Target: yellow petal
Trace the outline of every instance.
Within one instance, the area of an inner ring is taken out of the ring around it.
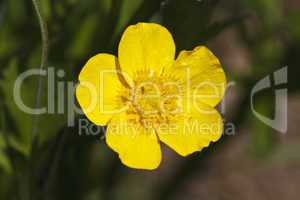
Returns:
[[[165,126],[161,125],[157,128],[157,132],[160,140],[166,144],[180,155],[185,156],[197,151],[201,151],[203,148],[208,146],[210,142],[215,142],[221,137],[223,129],[223,124],[222,119],[219,113],[213,108],[207,105],[198,103],[197,107],[194,106],[191,113],[188,113],[183,116],[179,118],[170,119],[170,123]]]
[[[225,74],[221,65],[217,58],[210,50],[203,46],[198,46],[192,51],[181,51],[174,65],[168,69],[171,73],[177,76],[185,82],[186,88],[186,92],[190,92],[190,95],[202,102],[207,104],[213,106],[213,107],[219,103],[223,97],[225,92],[226,83],[226,79]]]
[[[125,31],[122,36],[121,40],[119,44],[118,55],[122,71],[129,74],[132,78],[137,71],[137,70],[152,69],[159,72],[165,67],[169,65],[174,61],[175,53],[175,45],[172,36],[166,28],[160,25],[153,23],[138,23],[138,24],[129,26]]]
[[[98,54],[90,59],[83,68],[79,75],[80,83],[76,89],[76,96],[79,103],[83,111],[88,118],[94,123],[98,125],[106,125],[111,118],[114,114],[119,113],[122,106],[117,100],[119,90],[123,87],[119,80],[116,68],[116,64],[117,60],[115,56],[107,54]]]
[[[135,117],[130,116],[125,113],[123,113],[112,118],[112,119],[108,126],[106,134],[106,142],[112,149],[118,153],[121,160],[123,164],[129,167],[140,169],[147,169],[149,170],[157,168],[159,166],[161,159],[161,152],[160,145],[158,141],[157,137],[153,129],[146,129],[138,123],[132,121]]]

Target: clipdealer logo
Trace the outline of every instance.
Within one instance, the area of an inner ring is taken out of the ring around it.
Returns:
[[[288,67],[286,66],[276,71],[272,74],[265,77],[258,82],[256,84],[252,89],[251,92],[251,109],[254,115],[261,121],[267,125],[278,131],[282,133],[286,133],[287,131],[287,113],[288,95],[288,91],[287,86],[288,80],[287,76],[288,72]],[[272,119],[267,117],[255,110],[254,103],[254,96],[259,92],[264,92],[262,91],[270,88],[275,88],[275,99],[274,118]],[[271,76],[273,76],[274,84],[271,80]],[[286,87],[281,87],[284,86]]]

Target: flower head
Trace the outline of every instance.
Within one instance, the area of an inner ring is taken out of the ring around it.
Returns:
[[[175,60],[175,46],[172,36],[167,29],[160,25],[152,23],[140,23],[129,26],[124,32],[119,45],[118,58],[112,55],[101,53],[91,58],[82,69],[79,76],[80,83],[75,91],[79,103],[87,117],[96,125],[107,126],[106,137],[106,142],[112,149],[118,153],[122,162],[129,167],[143,169],[154,169],[159,166],[161,159],[161,150],[160,141],[164,143],[182,156],[186,156],[196,151],[200,151],[210,143],[218,140],[222,136],[223,124],[221,116],[214,108],[222,99],[226,82],[225,74],[219,61],[205,46],[199,46],[190,51],[181,51]]]

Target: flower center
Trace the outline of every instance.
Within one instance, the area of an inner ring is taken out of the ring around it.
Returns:
[[[181,81],[172,76],[164,73],[159,74],[153,71],[147,70],[142,71],[137,71],[134,77],[134,85],[131,89],[127,89],[127,91],[122,93],[123,103],[127,103],[129,105],[128,114],[132,114],[135,115],[134,120],[144,125],[153,127],[157,124],[165,123],[169,121],[170,119],[175,117],[181,113],[182,87]]]

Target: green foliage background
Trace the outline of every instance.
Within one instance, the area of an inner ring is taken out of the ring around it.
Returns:
[[[180,164],[173,166],[166,161],[162,162],[163,167],[156,172],[144,172],[132,170],[121,165],[116,155],[108,149],[101,135],[94,135],[79,136],[77,124],[73,127],[67,127],[67,119],[65,114],[50,114],[34,116],[22,112],[15,104],[13,97],[14,82],[19,74],[31,68],[39,68],[41,60],[41,40],[39,24],[31,0],[1,0],[0,5],[0,156],[0,199],[85,199],[89,200],[98,199],[174,199],[185,182],[189,181],[194,173],[205,173],[211,167],[205,164],[212,155],[219,154],[233,137],[225,136],[216,144],[202,152],[186,158],[175,158]],[[254,118],[250,111],[249,100],[250,89],[259,79],[285,65],[289,65],[289,94],[296,94],[299,90],[298,76],[299,72],[300,38],[300,17],[299,6],[286,8],[290,3],[280,0],[243,0],[239,1],[203,0],[102,0],[40,0],[40,10],[49,30],[49,57],[46,67],[53,66],[66,72],[66,76],[55,81],[71,81],[76,83],[79,71],[88,58],[100,52],[116,53],[121,33],[129,24],[152,21],[166,26],[174,36],[178,52],[184,49],[190,49],[199,44],[210,46],[217,37],[223,38],[224,42],[228,39],[223,33],[228,30],[234,30],[238,38],[238,44],[247,50],[249,59],[248,66],[252,73],[244,75],[230,66],[224,66],[229,80],[235,80],[243,92],[239,96],[240,101],[229,118],[236,126],[237,138],[241,127],[251,127],[251,148],[249,155],[259,159],[267,159],[276,147],[277,139],[274,131]],[[25,81],[22,87],[22,97],[27,105],[35,106],[36,100],[38,78],[34,77]],[[257,98],[258,106],[263,113],[272,113],[272,93]],[[167,177],[153,183],[149,180],[152,174],[156,176],[168,173]],[[47,104],[47,97],[44,93],[41,97],[42,106]],[[32,138],[32,130],[37,129],[37,138]],[[43,92],[47,89],[46,80],[43,80]],[[238,58],[240,54],[232,54],[233,60]],[[77,120],[85,117],[76,115]],[[39,123],[33,123],[36,116]]]

